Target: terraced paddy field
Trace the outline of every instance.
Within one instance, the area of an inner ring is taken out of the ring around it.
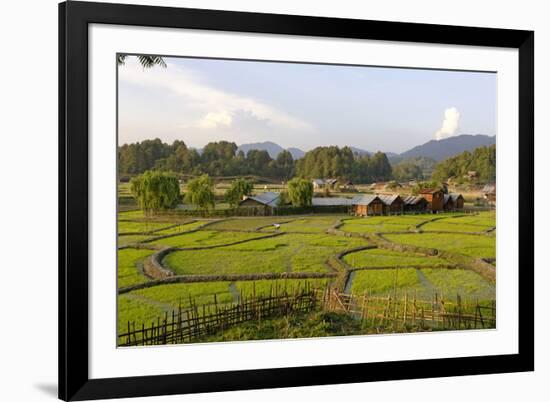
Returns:
[[[145,258],[154,253],[152,250],[136,249],[129,248],[129,249],[118,250],[118,287],[121,288],[149,281],[149,278],[146,277],[139,268]]]
[[[473,302],[491,300],[495,298],[495,286],[473,271],[458,269],[429,269],[423,268],[419,269],[409,268],[401,269],[368,270],[356,271],[351,287],[353,294],[361,294],[365,292],[373,296],[382,296],[393,295],[395,289],[397,297],[402,297],[407,292],[412,298],[415,294],[418,299],[430,300],[436,293],[454,301],[458,293],[463,300]]]
[[[266,236],[264,233],[219,231],[209,230],[202,230],[183,234],[164,238],[150,242],[147,244],[162,246],[183,248],[190,247],[201,247],[206,246],[221,245],[234,242],[258,238]]]
[[[357,218],[350,218],[343,220],[343,224],[338,228],[346,232],[359,233],[379,233],[401,231],[411,231],[415,230],[415,226],[434,218],[434,215],[413,215],[391,216],[380,216]]]
[[[285,234],[275,237],[256,240],[236,245],[207,250],[178,251],[168,254],[163,261],[164,265],[181,275],[197,275],[269,273],[296,272],[329,272],[330,268],[326,264],[326,260],[332,255],[345,250],[367,244],[365,240],[356,238],[345,238],[327,235],[305,234]]]
[[[347,217],[345,216],[334,216],[330,216],[308,217],[295,219],[287,223],[282,223],[279,228],[272,227],[266,227],[261,230],[265,231],[273,231],[305,233],[325,233],[330,228],[336,224],[339,223],[340,219]]]
[[[193,302],[201,309],[212,308],[215,298],[219,306],[230,306],[240,302],[242,296],[246,299],[287,291],[293,293],[305,287],[323,289],[329,284],[339,291],[385,297],[390,293],[416,295],[418,299],[430,299],[436,293],[456,298],[458,292],[464,300],[477,300],[488,303],[495,298],[495,285],[472,271],[464,269],[450,269],[454,264],[440,257],[383,249],[380,244],[362,237],[351,237],[325,233],[328,229],[341,222],[340,229],[345,232],[370,234],[378,233],[391,242],[445,250],[473,257],[495,258],[496,231],[489,232],[495,225],[495,213],[483,213],[472,215],[451,214],[439,215],[428,214],[361,218],[339,215],[320,215],[268,217],[238,217],[226,219],[172,218],[145,219],[139,210],[119,213],[119,231],[129,235],[119,235],[119,246],[130,246],[118,250],[118,287],[122,290],[118,297],[118,331],[128,331],[128,322],[135,323],[136,327],[153,322],[181,306],[184,310]],[[143,272],[144,261],[163,248],[195,248],[191,250],[174,250],[165,255],[160,263],[175,274],[184,276],[213,275],[209,282],[162,284],[130,291],[128,287],[152,281]],[[266,272],[270,274],[332,275],[328,277],[303,279],[245,280]],[[217,275],[248,275],[231,281],[220,281]],[[343,279],[348,266],[358,269],[352,272],[347,282]],[[338,262],[338,254],[345,251],[352,251],[341,258],[345,264]],[[358,250],[354,249],[376,245],[380,247]],[[390,234],[397,231],[406,233]]]
[[[213,308],[215,299],[219,307],[237,302],[241,294],[250,297],[255,293],[257,297],[269,295],[270,291],[280,293],[286,290],[289,293],[308,287],[325,287],[328,280],[321,279],[315,280],[284,279],[286,280],[242,281],[232,282],[220,281],[201,283],[173,284],[165,285],[142,289],[119,295],[118,300],[118,314],[119,332],[127,330],[128,321],[138,323],[150,323],[166,313],[171,314],[173,310],[189,308],[192,300],[201,309],[198,313],[202,312],[202,305]]]
[[[445,217],[441,219],[434,220],[421,226],[423,231],[437,231],[462,232],[483,233],[488,231],[496,226],[495,213],[484,213],[483,215],[469,216]]]
[[[347,254],[343,257],[345,262],[353,267],[359,268],[364,267],[387,267],[410,266],[416,266],[420,267],[425,266],[441,266],[450,265],[450,262],[442,258],[435,256],[426,257],[426,256],[409,253],[404,253],[385,249],[375,248],[355,252]]]
[[[276,223],[286,222],[292,219],[291,217],[256,217],[252,218],[242,217],[237,218],[233,218],[222,220],[213,224],[209,225],[209,229],[214,230],[240,230],[251,231],[256,230],[264,226],[272,225]]]
[[[122,220],[118,222],[118,230],[119,234],[127,233],[131,233],[148,232],[154,231],[172,226],[171,224],[157,222],[137,221],[126,221]]]
[[[433,248],[457,253],[473,257],[486,258],[495,258],[496,254],[496,238],[493,236],[477,235],[461,234],[448,234],[442,235],[438,233],[420,233],[416,234],[390,234],[384,235],[385,238],[396,243],[406,244],[415,246]]]
[[[150,235],[119,235],[118,238],[118,247],[123,247],[137,243],[139,243],[154,238],[154,236]]]

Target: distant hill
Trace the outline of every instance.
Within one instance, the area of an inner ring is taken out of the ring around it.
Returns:
[[[473,135],[463,134],[440,140],[432,140],[422,145],[417,146],[407,151],[400,154],[398,158],[393,158],[395,163],[399,159],[401,160],[407,158],[418,157],[422,156],[423,157],[431,158],[438,161],[454,156],[465,151],[471,151],[479,147],[492,145],[496,143],[496,137],[478,134],[479,135]]]
[[[305,155],[305,152],[299,148],[291,147],[287,149],[291,154],[294,160],[301,158]]]
[[[254,149],[259,150],[264,150],[268,152],[271,158],[275,159],[280,152],[284,150],[284,148],[274,142],[266,141],[266,142],[242,144],[238,147],[238,151],[242,150],[246,154],[250,150]],[[297,148],[289,148],[288,150],[292,155],[295,160],[304,156],[305,152]]]
[[[365,155],[370,155],[373,153],[366,150],[351,146],[348,147],[353,151],[354,154],[362,155],[360,156],[367,154]]]

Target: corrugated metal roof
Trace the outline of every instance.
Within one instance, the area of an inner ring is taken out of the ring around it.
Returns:
[[[434,188],[427,188],[422,190],[418,193],[423,194],[432,194],[436,192],[441,191],[440,189]]]
[[[247,199],[251,199],[258,202],[268,206],[274,207],[278,207],[278,202],[280,195],[279,193],[271,192],[264,192],[256,195],[250,196],[245,197],[245,201]]]
[[[365,194],[360,196],[355,197],[352,201],[352,205],[370,205],[373,201],[377,199],[380,200],[380,199],[377,195],[369,194]]]
[[[425,199],[423,197],[410,195],[410,196],[405,197],[403,200],[404,204],[409,205],[416,205],[417,203]]]
[[[461,197],[463,198],[461,194],[457,193],[453,193],[449,194],[449,195],[454,202],[455,202]]]
[[[312,200],[312,205],[315,206],[345,206],[352,205],[352,199],[341,197],[313,197]]]
[[[394,203],[399,197],[400,199],[399,195],[395,194],[391,194],[393,195],[381,195],[377,196],[383,201],[385,205],[390,205]]]

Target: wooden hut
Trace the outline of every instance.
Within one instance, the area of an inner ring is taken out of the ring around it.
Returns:
[[[420,191],[420,195],[425,198],[428,203],[428,210],[433,212],[437,212],[443,210],[444,204],[444,194],[442,190],[437,188],[428,188]]]
[[[376,195],[369,194],[365,194],[357,197],[352,200],[352,205],[353,213],[358,216],[362,216],[383,215],[385,210],[385,205],[383,201]]]
[[[384,212],[385,210],[385,214],[399,214],[403,213],[403,207],[404,205],[403,200],[400,196],[396,194],[390,195],[380,195],[378,196],[382,201],[385,205]]]
[[[492,204],[496,203],[496,185],[494,184],[488,184],[483,187],[482,191],[484,199],[485,199],[490,203],[488,204]]]
[[[464,208],[464,197],[460,194],[455,193],[451,193],[450,196],[454,203],[455,208],[456,210],[460,210]]]
[[[416,213],[426,212],[428,203],[424,197],[418,196],[411,196],[404,197],[403,202],[403,208],[404,212],[418,212]]]
[[[247,215],[260,216],[266,216],[273,215],[274,209],[278,206],[280,195],[279,193],[271,192],[265,192],[257,195],[251,196],[246,196],[239,204],[239,208],[240,212]]]

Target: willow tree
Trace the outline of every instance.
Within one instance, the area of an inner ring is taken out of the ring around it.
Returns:
[[[137,201],[139,206],[144,212],[146,216],[152,215],[160,211],[170,210],[175,208],[180,200],[180,191],[179,182],[175,176],[167,172],[155,171],[147,171],[142,174],[131,179],[130,184],[130,191]]]
[[[293,206],[303,207],[312,205],[313,189],[313,185],[311,181],[305,179],[295,178],[288,182],[288,195]]]
[[[253,184],[245,179],[240,178],[233,181],[230,187],[225,194],[225,199],[232,207],[236,207],[239,203],[242,200],[243,196],[250,195],[253,189]]]
[[[213,189],[213,184],[211,178],[206,174],[197,178],[190,180],[187,185],[187,190],[185,196],[185,202],[192,204],[196,206],[200,209],[206,210],[210,208],[214,208],[215,204],[215,195]]]

